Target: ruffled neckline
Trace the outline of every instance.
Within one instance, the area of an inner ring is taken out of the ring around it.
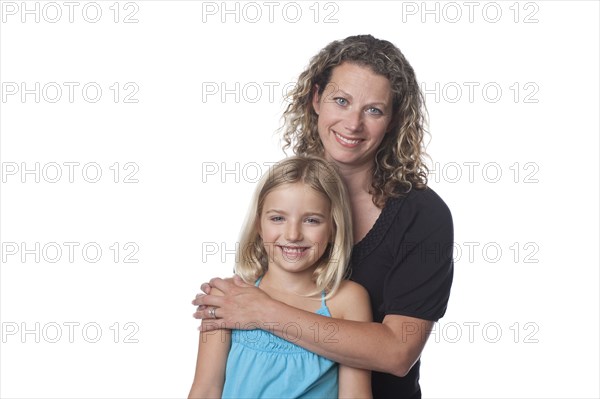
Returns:
[[[354,245],[352,256],[353,263],[358,263],[367,256],[379,245],[391,226],[401,207],[401,205],[407,196],[407,195],[396,198],[389,198],[374,224],[362,240]]]

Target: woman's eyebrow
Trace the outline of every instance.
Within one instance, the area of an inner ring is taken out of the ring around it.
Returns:
[[[334,96],[341,95],[346,98],[350,100],[353,100],[353,96],[338,87],[337,86],[337,90],[335,90],[327,97],[330,98]],[[383,100],[379,101],[375,100],[377,101],[371,101],[366,103],[369,105],[377,105],[382,107],[385,108],[388,106],[388,101]]]

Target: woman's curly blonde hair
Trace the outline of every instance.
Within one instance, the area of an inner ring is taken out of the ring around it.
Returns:
[[[333,69],[342,63],[347,62],[368,67],[375,73],[384,76],[389,80],[393,95],[392,118],[387,132],[375,156],[371,195],[375,205],[382,209],[388,198],[400,196],[414,188],[421,189],[426,187],[428,169],[424,161],[426,155],[423,143],[426,121],[426,111],[423,96],[416,79],[414,71],[399,49],[388,41],[377,39],[370,35],[349,36],[341,41],[333,41],[312,58],[307,69],[300,74],[297,84],[287,96],[289,103],[283,115],[283,130],[284,150],[292,147],[296,155],[323,155],[323,146],[317,130],[317,115],[312,106],[313,90],[317,87],[320,96],[330,81]]]

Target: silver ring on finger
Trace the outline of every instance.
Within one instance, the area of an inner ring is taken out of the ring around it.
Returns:
[[[216,307],[212,307],[208,309],[208,313],[209,315],[212,319],[216,319],[217,318],[216,315]]]

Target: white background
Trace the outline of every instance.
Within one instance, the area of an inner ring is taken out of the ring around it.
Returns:
[[[422,385],[425,398],[599,398],[598,118],[599,104],[599,3],[594,1],[480,2],[369,2],[365,1],[244,3],[187,1],[75,2],[70,23],[68,5],[58,2],[3,2],[0,32],[1,129],[1,324],[0,396],[15,398],[147,398],[186,397],[192,380],[197,346],[197,325],[190,302],[204,280],[231,274],[235,244],[257,174],[282,157],[277,133],[285,83],[294,82],[314,54],[332,40],[366,32],[393,42],[405,53],[425,88],[430,119],[432,167],[431,185],[449,205],[455,222],[455,278],[448,311],[432,335],[422,357]]]

